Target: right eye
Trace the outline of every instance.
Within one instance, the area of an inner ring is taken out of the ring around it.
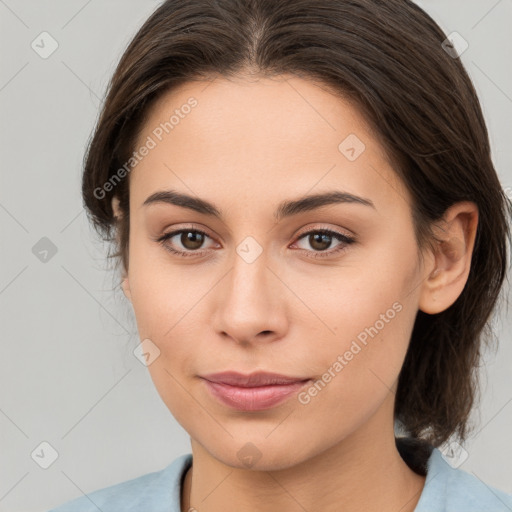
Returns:
[[[177,230],[165,234],[157,240],[162,244],[164,248],[174,254],[185,257],[195,256],[204,254],[205,250],[198,251],[199,247],[204,243],[205,237],[210,238],[204,231],[193,229],[183,229]],[[184,249],[176,249],[169,241],[178,236],[181,235],[177,239],[182,245]]]

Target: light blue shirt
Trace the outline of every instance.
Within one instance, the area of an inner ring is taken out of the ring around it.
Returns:
[[[97,490],[87,495],[77,498],[49,511],[56,512],[181,512],[180,503],[181,481],[192,462],[192,453],[178,456],[171,464],[159,471],[153,472],[112,486]],[[455,469],[447,463],[438,449],[434,448],[428,460],[426,482],[414,512],[512,512],[512,495],[485,484],[478,478],[459,468]]]

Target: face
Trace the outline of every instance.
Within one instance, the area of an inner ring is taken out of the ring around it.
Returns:
[[[422,276],[414,235],[409,195],[396,176],[382,149],[356,108],[317,85],[293,76],[286,81],[273,79],[194,82],[166,94],[152,108],[135,146],[150,148],[130,173],[130,215],[129,270],[122,287],[133,306],[140,335],[156,358],[147,366],[160,396],[179,423],[210,454],[229,465],[243,467],[241,456],[247,450],[259,453],[264,468],[288,467],[322,453],[363,429],[386,408],[388,428],[392,421],[393,390],[406,352],[418,307]],[[214,397],[202,376],[228,370],[247,374],[262,370],[310,380],[283,401],[259,410],[245,410],[227,405]],[[209,202],[214,207],[200,211],[162,199],[146,202],[154,193],[171,191]],[[324,200],[319,207],[307,202],[300,207],[281,207],[304,197],[338,192],[338,201]]]

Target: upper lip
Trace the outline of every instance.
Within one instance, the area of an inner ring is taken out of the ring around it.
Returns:
[[[269,385],[289,384],[291,383],[309,380],[309,377],[291,377],[275,373],[267,372],[257,372],[246,375],[232,371],[228,371],[224,372],[216,373],[201,376],[207,380],[213,382],[226,384],[234,386],[245,387],[255,387]]]

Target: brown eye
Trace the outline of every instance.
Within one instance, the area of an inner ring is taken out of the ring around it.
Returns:
[[[200,232],[196,231],[183,231],[180,237],[180,241],[184,248],[190,250],[196,250],[200,248],[204,241],[204,234]]]
[[[335,231],[324,229],[308,231],[298,238],[297,243],[303,240],[306,240],[308,245],[313,249],[307,249],[301,248],[311,255],[308,257],[319,258],[332,256],[346,250],[348,246],[356,241],[354,238],[347,236]],[[337,240],[339,243],[335,248],[328,251],[326,250],[331,247],[333,239]]]
[[[157,241],[161,243],[165,249],[174,254],[182,256],[194,256],[201,255],[207,249],[203,250],[201,248],[204,243],[206,238],[210,238],[207,234],[202,231],[193,229],[180,229],[166,234],[159,238]]]
[[[313,234],[309,234],[308,239],[311,247],[315,250],[321,251],[328,249],[332,242],[332,236],[324,233],[317,233]]]

